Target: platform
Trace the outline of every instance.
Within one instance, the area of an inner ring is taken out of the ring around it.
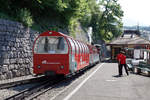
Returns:
[[[150,98],[150,77],[147,77],[130,73],[130,74],[131,75],[127,76],[124,69],[123,70],[123,77],[117,77],[118,71],[117,63],[104,63],[104,64],[96,66],[96,67],[93,72],[92,72],[84,79],[77,85],[68,89],[55,98],[55,100],[96,100],[149,100]]]

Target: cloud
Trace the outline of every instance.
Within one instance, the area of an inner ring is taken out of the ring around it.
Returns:
[[[150,8],[149,3],[150,5],[150,0],[119,0],[119,4],[120,3],[122,8],[124,12],[124,15],[123,20],[124,24],[129,25],[127,24],[131,25],[130,24],[134,25],[138,23],[141,25],[150,25],[150,15],[149,10]],[[130,21],[132,22],[129,22]]]

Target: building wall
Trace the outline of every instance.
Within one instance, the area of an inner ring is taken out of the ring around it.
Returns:
[[[132,59],[134,52],[130,50],[128,51],[126,50],[124,49],[127,48],[142,49],[150,49],[150,44],[148,45],[149,44],[138,45],[140,44],[132,45],[122,44],[124,45],[111,45],[111,59],[116,59],[116,57],[120,50],[125,50],[125,53],[126,51],[126,55],[127,57],[131,57]]]

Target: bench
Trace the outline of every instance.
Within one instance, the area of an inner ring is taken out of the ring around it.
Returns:
[[[128,70],[133,71],[132,59],[128,59],[130,58],[126,59],[126,64],[128,68]]]
[[[138,66],[134,66],[134,72],[138,74],[143,73],[149,76],[150,76],[150,64],[146,63],[148,62],[140,61]]]
[[[133,65],[129,63],[127,64],[126,64],[129,70],[132,71],[133,71]]]

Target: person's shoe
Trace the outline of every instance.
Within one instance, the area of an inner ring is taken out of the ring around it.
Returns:
[[[118,77],[122,77],[122,75],[118,75]]]

